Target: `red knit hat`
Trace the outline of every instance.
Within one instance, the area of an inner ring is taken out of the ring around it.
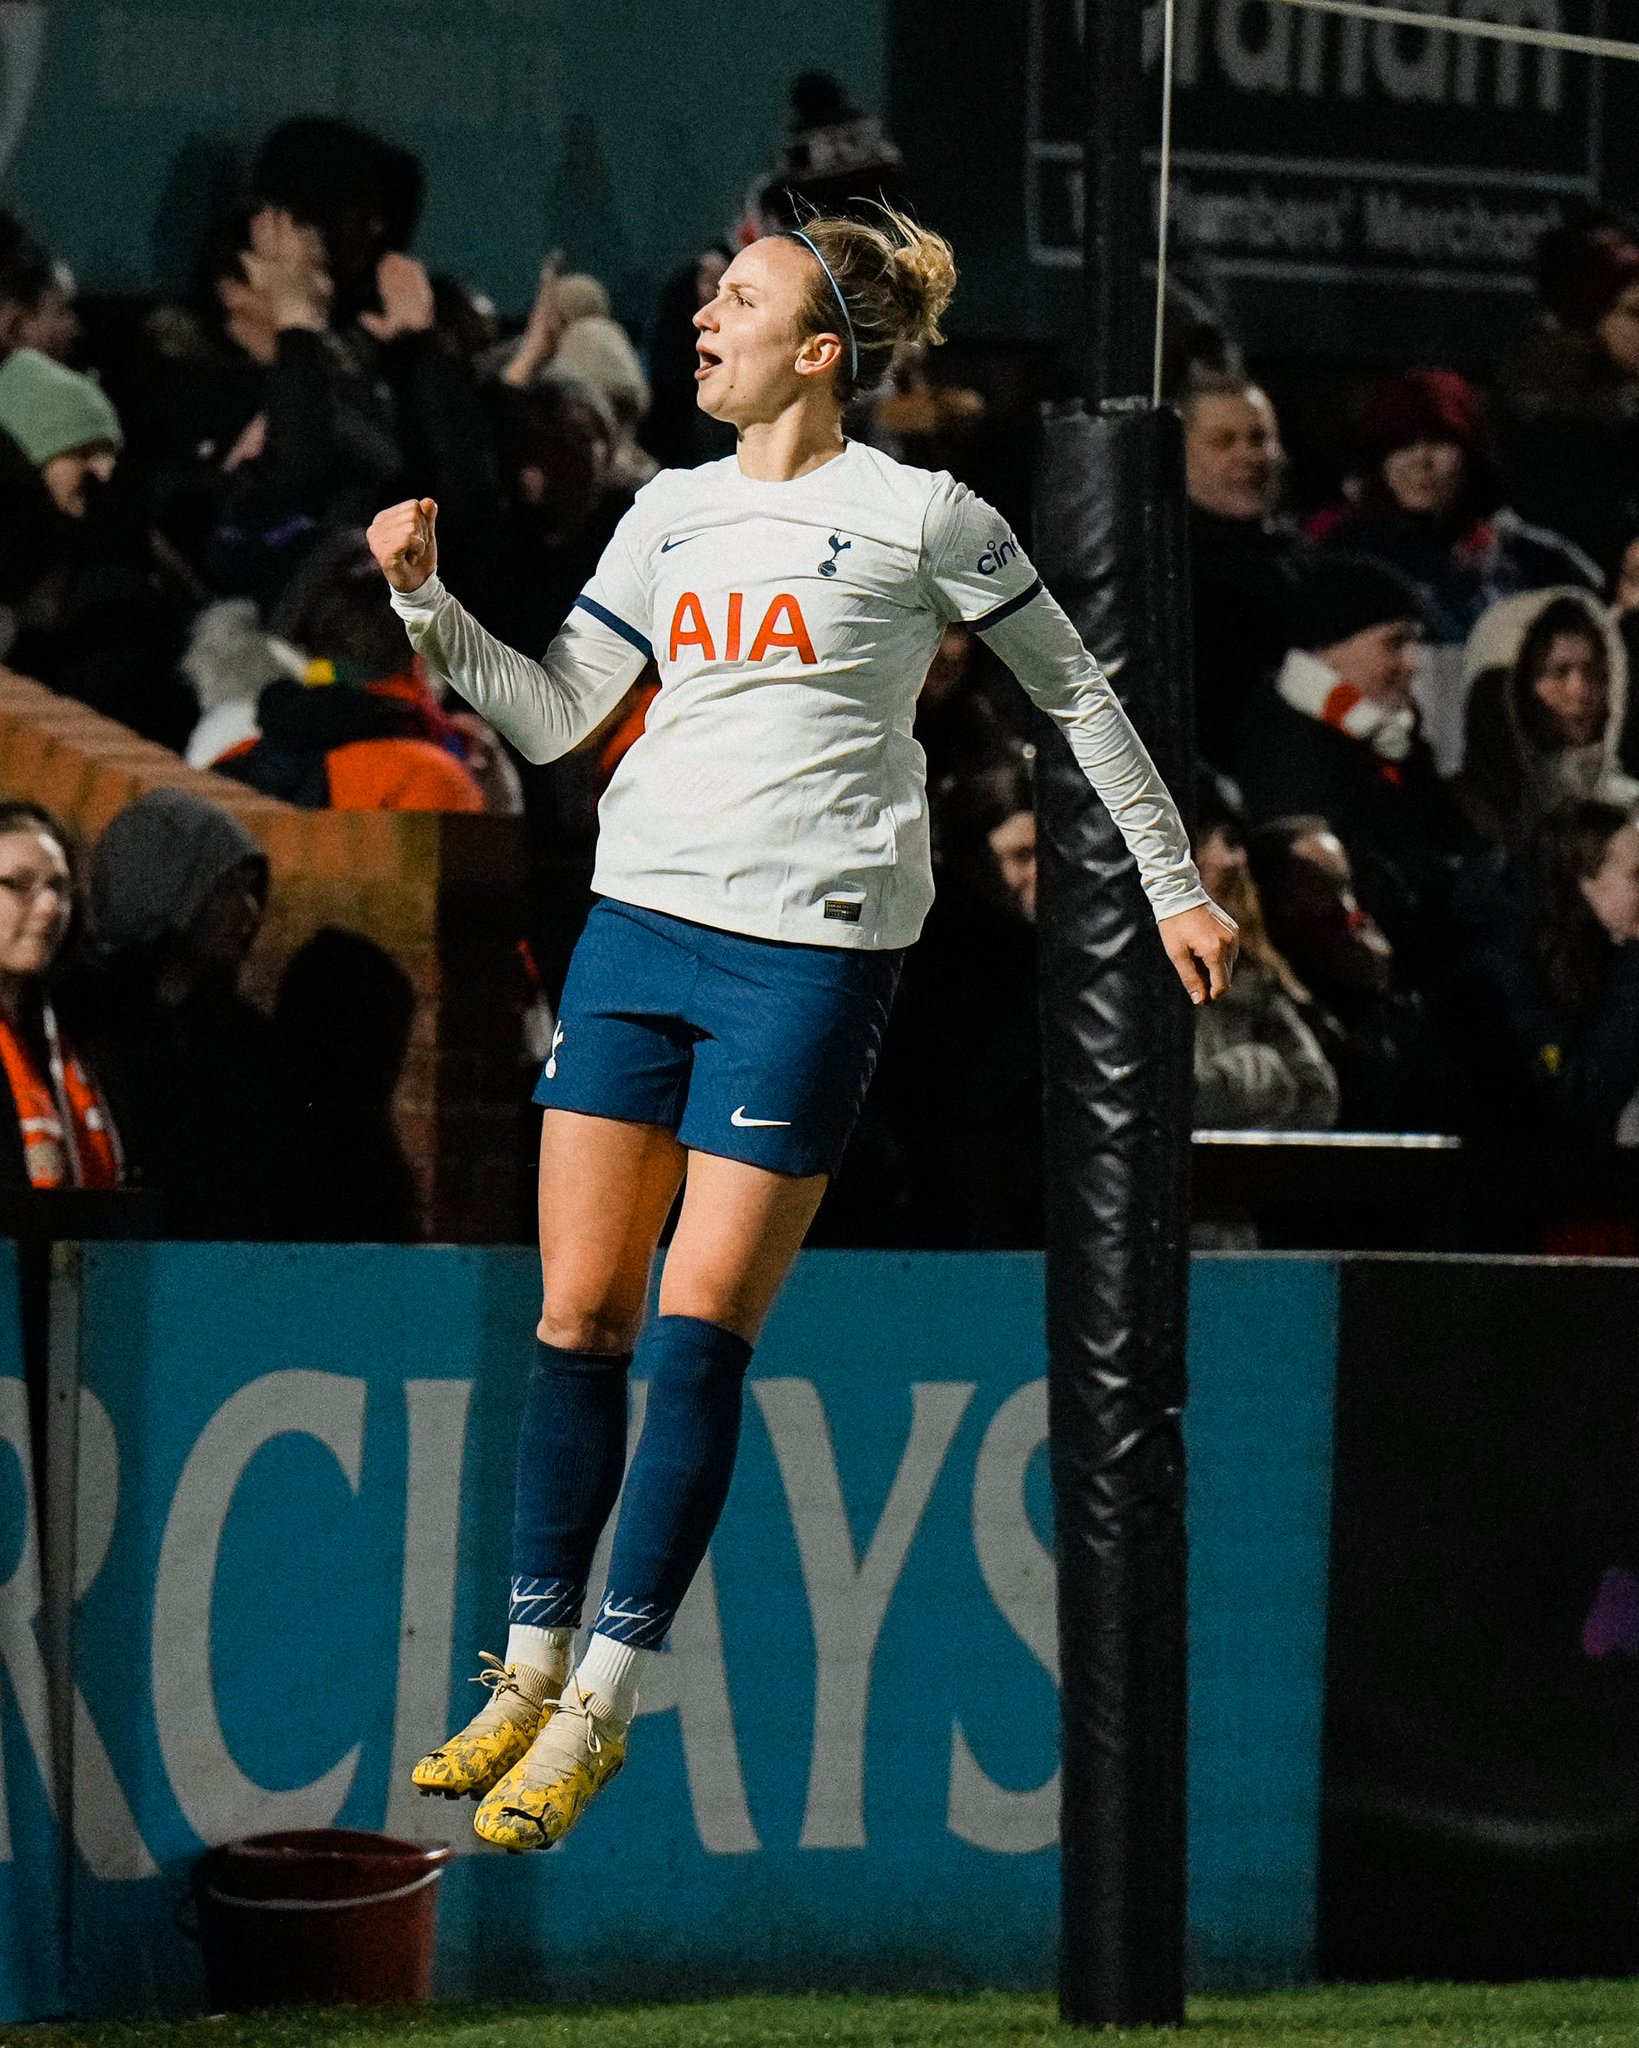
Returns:
[[[1483,458],[1488,450],[1484,402],[1478,390],[1459,374],[1448,370],[1422,369],[1382,380],[1369,389],[1361,409],[1360,434],[1363,447],[1374,466],[1394,452],[1418,442],[1454,441],[1473,458]]]

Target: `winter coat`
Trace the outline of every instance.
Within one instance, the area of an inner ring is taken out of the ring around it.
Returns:
[[[439,543],[448,573],[466,582],[483,558],[468,537],[500,493],[492,436],[475,380],[448,340],[436,331],[406,335],[380,345],[356,328],[335,332],[285,331],[271,365],[260,365],[224,345],[196,340],[196,359],[172,364],[139,400],[133,438],[153,467],[154,514],[172,540],[215,590],[271,602],[322,528],[339,524],[363,527],[380,506],[417,489],[437,497],[449,537]],[[222,466],[239,437],[259,415],[265,423],[260,452],[228,471]]]
[[[317,1155],[305,1106],[270,1023],[223,978],[204,981],[178,1002],[161,1000],[159,971],[173,936],[189,927],[216,890],[235,872],[266,860],[258,843],[233,815],[182,790],[154,791],[115,817],[91,856],[87,913],[88,960],[69,997],[109,1100],[134,1176],[164,1197],[167,1229],[178,1236],[273,1238],[300,1236],[316,1179]]]
[[[1440,780],[1426,742],[1414,730],[1405,759],[1385,762],[1369,744],[1286,703],[1272,681],[1255,692],[1242,727],[1234,770],[1251,824],[1307,813],[1324,816],[1350,856],[1357,898],[1387,933],[1413,986],[1435,981],[1449,965],[1448,897],[1457,861],[1474,846],[1474,836]]]
[[[1610,947],[1605,974],[1586,1015],[1571,1017],[1557,1005],[1534,954],[1532,893],[1522,871],[1500,852],[1470,868],[1455,896],[1455,910],[1468,941],[1444,1005],[1444,1022],[1458,1084],[1453,1091],[1453,1126],[1478,1139],[1610,1144],[1625,1107],[1639,1088],[1639,943]]]
[[[462,762],[430,736],[422,706],[391,680],[361,687],[342,684],[310,685],[283,678],[262,690],[257,709],[258,737],[216,761],[215,771],[268,795],[308,809],[480,812],[486,807],[476,780]]]
[[[1468,686],[1463,767],[1451,788],[1478,832],[1494,843],[1518,847],[1526,844],[1549,809],[1576,800],[1597,799],[1626,808],[1639,801],[1639,785],[1621,767],[1621,745],[1628,718],[1628,661],[1622,634],[1610,613],[1582,589],[1549,588],[1506,599],[1492,608],[1470,634],[1464,654],[1463,679]],[[1608,709],[1601,739],[1586,747],[1546,752],[1526,732],[1514,678],[1525,636],[1549,605],[1562,597],[1577,599],[1598,622],[1606,654]]]
[[[1227,994],[1196,1012],[1194,1055],[1194,1124],[1200,1129],[1323,1130],[1335,1126],[1339,1107],[1338,1080],[1317,1039],[1272,970],[1256,959],[1242,958]]]

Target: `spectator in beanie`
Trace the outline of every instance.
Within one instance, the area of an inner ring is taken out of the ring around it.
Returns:
[[[121,1150],[113,1121],[93,1073],[60,1027],[50,981],[75,910],[75,892],[67,832],[47,811],[27,802],[0,802],[0,1189],[114,1188],[123,1178]]]
[[[857,108],[834,75],[812,70],[795,77],[790,88],[788,124],[775,165],[752,196],[741,232],[744,241],[795,226],[811,214],[847,214],[882,202],[903,209],[908,202],[903,156],[879,119]]]
[[[188,729],[189,705],[173,673],[181,629],[148,577],[144,537],[131,529],[107,495],[124,437],[116,411],[97,382],[33,350],[16,348],[0,365],[0,654],[10,665],[166,744],[177,744]]]
[[[1504,600],[1485,615],[1470,637],[1464,664],[1472,680],[1467,702],[1464,762],[1454,791],[1475,828],[1489,841],[1519,849],[1533,839],[1549,811],[1585,798],[1631,808],[1639,799],[1639,784],[1620,767],[1620,743],[1628,713],[1628,663],[1623,639],[1611,614],[1590,593],[1570,588],[1530,593]]]
[[[225,810],[182,790],[162,789],[141,797],[111,820],[91,856],[87,912],[88,966],[77,991],[134,1174],[164,1196],[168,1233],[215,1238],[300,1236],[311,1200],[315,1158],[306,1113],[271,1025],[238,991],[239,974],[263,920],[268,884],[267,859],[250,833]]]
[[[1234,369],[1199,369],[1190,374],[1179,397],[1184,433],[1193,613],[1197,745],[1203,758],[1221,768],[1232,760],[1239,723],[1256,686],[1276,671],[1287,649],[1288,566],[1297,548],[1296,534],[1274,517],[1287,464],[1274,410],[1264,391]]]
[[[1598,590],[1605,580],[1598,565],[1557,534],[1528,525],[1502,502],[1503,488],[1492,457],[1481,395],[1465,378],[1446,370],[1417,370],[1378,382],[1367,394],[1359,427],[1364,469],[1355,497],[1316,516],[1309,529],[1312,541],[1389,563],[1416,584],[1430,640],[1439,645],[1459,645],[1489,605],[1518,592],[1569,582]]]
[[[1248,862],[1240,817],[1212,778],[1200,806],[1192,850],[1206,889],[1240,926],[1241,950],[1231,992],[1195,1017],[1194,1120],[1197,1129],[1329,1130],[1338,1121],[1339,1093],[1336,1076],[1306,1016],[1310,995],[1270,937]]]
[[[1549,814],[1523,863],[1497,853],[1468,874],[1456,900],[1470,942],[1448,997],[1453,1044],[1461,1050],[1467,1098],[1460,1127],[1475,1136],[1552,1139],[1608,1144],[1639,1085],[1639,829],[1623,809],[1586,799]]]
[[[1496,382],[1505,464],[1514,503],[1523,517],[1567,536],[1597,563],[1613,564],[1639,527],[1639,243],[1616,221],[1597,217],[1550,233],[1539,247],[1539,317],[1500,368]]]
[[[32,517],[53,513],[60,519],[84,520],[96,483],[110,480],[124,439],[118,415],[98,383],[32,349],[18,347],[0,363],[0,427],[38,482]],[[12,476],[21,474],[14,462]]]
[[[257,702],[257,738],[217,759],[215,770],[264,793],[306,808],[479,812],[485,808],[483,792],[467,764],[461,734],[440,712],[427,691],[397,620],[381,599],[379,577],[359,534],[349,532],[312,558],[288,599],[279,637],[293,643],[305,660],[300,679],[284,676],[264,687]]]
[[[1410,687],[1418,664],[1421,623],[1418,593],[1401,574],[1365,558],[1327,552],[1309,562],[1294,588],[1290,649],[1277,676],[1254,696],[1242,728],[1236,774],[1252,822],[1309,812],[1325,818],[1349,854],[1361,902],[1385,929],[1413,985],[1436,979],[1449,960],[1447,901],[1454,862],[1472,845],[1472,835],[1439,778],[1419,725]]]

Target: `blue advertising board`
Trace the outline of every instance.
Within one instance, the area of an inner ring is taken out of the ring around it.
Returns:
[[[742,1461],[714,1551],[647,1689],[624,1778],[550,1858],[498,1858],[471,1836],[469,1806],[418,1801],[406,1785],[409,1764],[471,1710],[478,1650],[503,1648],[513,1430],[537,1306],[534,1258],[495,1249],[103,1245],[83,1253],[77,1765],[69,2002],[79,2012],[182,2011],[202,1996],[200,1965],[174,1917],[202,1848],[263,1829],[337,1824],[451,1841],[461,1852],[443,1882],[438,1983],[447,1994],[628,1997],[771,1985],[1045,1984],[1053,1974],[1057,1925],[1056,1698],[1040,1261],[1034,1257],[813,1253],[801,1260],[753,1361]],[[1312,1960],[1336,1273],[1325,1261],[1199,1261],[1192,1342],[1192,1940],[1197,1978],[1214,1984],[1300,1977]]]

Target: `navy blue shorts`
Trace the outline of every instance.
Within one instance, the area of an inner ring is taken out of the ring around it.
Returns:
[[[796,1176],[835,1172],[873,1074],[903,959],[903,951],[844,949],[766,940],[721,930],[605,898],[596,902],[571,960],[552,1049],[533,1099],[544,1107],[662,1126],[688,1147]]]

